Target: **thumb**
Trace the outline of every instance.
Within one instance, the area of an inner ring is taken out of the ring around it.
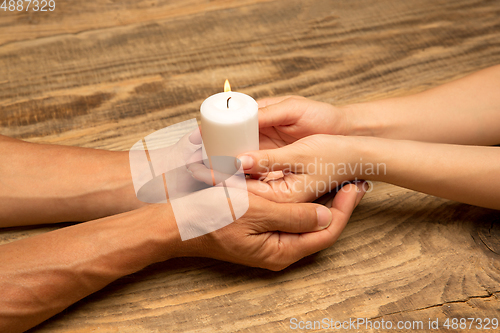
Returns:
[[[267,174],[274,171],[301,171],[299,166],[303,166],[305,158],[304,154],[300,153],[300,149],[293,144],[291,144],[280,148],[265,150],[254,151],[243,154],[237,157],[245,173],[254,174]]]
[[[303,233],[322,230],[328,227],[332,220],[332,213],[330,209],[322,205],[310,203],[273,203],[272,213],[267,215],[265,225],[266,231],[280,231],[290,233]]]

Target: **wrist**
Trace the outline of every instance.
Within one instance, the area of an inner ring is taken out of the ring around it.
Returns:
[[[105,211],[103,216],[107,216],[137,209],[148,205],[138,200],[134,188],[130,168],[128,152],[120,152],[102,151],[107,155],[103,156],[106,165],[102,170],[102,174],[97,180],[99,185],[96,189],[95,195],[96,204],[102,205]]]
[[[62,185],[56,190],[55,197],[60,196],[60,200],[65,203],[65,207],[70,208],[62,211],[59,220],[66,221],[66,220],[87,221],[131,211],[148,205],[137,199],[132,181],[130,170],[128,152],[118,152],[94,149],[86,149],[69,147],[66,153],[70,162],[64,166],[63,161],[58,164],[63,165],[62,170],[74,170],[70,175],[64,175]]]
[[[116,152],[94,149],[43,144],[36,144],[2,138],[0,152],[10,158],[1,164],[3,171],[0,182],[4,184],[0,189],[0,195],[11,200],[0,206],[2,226],[12,226],[69,221],[87,221],[136,209],[145,205],[136,198],[131,176],[127,152]],[[29,205],[24,204],[29,199]]]
[[[355,171],[353,177],[357,179],[380,181],[384,181],[387,175],[387,157],[391,155],[391,150],[387,150],[390,140],[381,138],[360,136],[345,137],[348,141],[347,152],[352,165],[350,169]]]
[[[182,256],[182,243],[175,219],[175,217],[170,203],[162,203],[160,204],[153,204],[135,211],[142,213],[141,214],[141,222],[148,226],[145,229],[148,235],[149,243],[151,246],[152,252],[151,263],[161,262],[170,259],[177,257]]]
[[[115,238],[119,239],[115,247],[123,247],[123,253],[131,253],[123,258],[126,260],[122,263],[127,271],[121,272],[121,274],[129,274],[137,271],[147,266],[158,262],[162,262],[173,258],[179,256],[177,252],[181,241],[172,209],[170,203],[163,203],[159,204],[154,204],[129,212],[101,219],[95,221],[112,221],[117,224],[108,227],[117,234]]]
[[[380,100],[376,102],[368,102],[343,106],[341,108],[345,114],[346,124],[346,131],[345,135],[354,136],[362,136],[383,137],[385,133],[390,126],[389,122],[390,118],[383,115],[384,108]]]

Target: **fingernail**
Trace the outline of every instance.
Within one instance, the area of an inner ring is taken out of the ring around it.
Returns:
[[[363,189],[365,185],[363,185],[367,183],[366,182],[362,180],[357,180],[353,182],[353,185],[357,186],[356,187],[356,192],[358,193],[362,192],[362,187]]]
[[[366,193],[367,192],[370,190],[370,183],[368,182],[364,182],[363,187]]]
[[[324,206],[320,206],[316,208],[317,215],[318,225],[321,229],[323,229],[327,228],[330,224],[332,220],[332,215],[331,210]]]
[[[189,141],[193,144],[200,144],[202,143],[202,139],[201,134],[199,130],[195,130],[189,137]]]
[[[364,192],[368,191],[369,187],[370,187],[368,182],[366,181],[357,181],[353,183],[355,184],[357,188],[357,192],[360,193],[360,192]]]
[[[251,169],[253,166],[254,162],[252,157],[245,155],[243,155],[238,158],[240,160],[242,168],[245,170]]]

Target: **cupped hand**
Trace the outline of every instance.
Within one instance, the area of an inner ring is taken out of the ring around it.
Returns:
[[[286,267],[304,257],[331,246],[337,239],[345,227],[354,209],[360,201],[365,192],[365,186],[350,184],[345,187],[345,191],[340,191],[326,207],[318,204],[308,203],[275,203],[258,196],[250,194],[249,199],[250,205],[248,211],[239,219],[223,228],[202,236],[179,243],[177,256],[199,256],[212,258],[255,267],[259,267],[277,271]]]
[[[259,109],[260,149],[269,149],[278,148],[294,142],[305,137],[316,134],[324,134],[347,135],[349,125],[346,112],[342,108],[333,106],[333,105],[308,99],[300,96],[285,96],[262,99],[258,101]]]
[[[273,201],[280,202],[305,202],[312,201],[324,194],[332,191],[350,181],[354,181],[364,177],[362,161],[352,147],[363,145],[364,138],[324,135],[314,135],[299,140],[282,148],[255,151],[246,153],[238,157],[241,162],[244,172],[260,179],[247,179],[247,185],[248,191]],[[198,178],[198,173],[194,172],[193,176]],[[353,144],[355,140],[360,141]]]

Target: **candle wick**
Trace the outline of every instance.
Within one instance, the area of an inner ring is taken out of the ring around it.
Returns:
[[[231,98],[230,96],[227,100],[227,108],[229,108],[229,99],[231,99]]]

